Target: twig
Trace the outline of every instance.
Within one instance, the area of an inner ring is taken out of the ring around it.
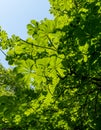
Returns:
[[[5,52],[1,50],[3,49],[0,48],[0,50],[2,53],[3,54],[6,56],[7,56]]]
[[[22,39],[19,39],[25,43],[29,44],[33,46],[35,46],[41,48],[47,49],[55,51],[57,50],[49,47],[48,47],[37,45],[33,43],[28,42]]]

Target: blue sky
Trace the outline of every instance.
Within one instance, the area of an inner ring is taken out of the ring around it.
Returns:
[[[17,35],[24,39],[28,38],[27,37],[27,31],[26,26],[30,21],[32,19],[41,20],[47,17],[47,18],[52,19],[52,17],[49,12],[50,5],[48,1],[49,0],[0,0],[0,25],[8,34],[10,36],[13,34]],[[4,55],[0,52],[0,62],[6,67],[8,67],[7,62],[6,63]]]

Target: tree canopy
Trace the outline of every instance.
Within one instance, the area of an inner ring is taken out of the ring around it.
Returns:
[[[50,13],[54,15],[54,19],[51,20],[46,18],[40,21],[32,20],[27,26],[29,36],[26,40],[14,35],[10,38],[9,38],[5,30],[0,29],[0,47],[5,50],[7,50],[6,59],[11,66],[13,66],[13,69],[5,69],[1,64],[0,69],[0,92],[1,90],[0,99],[0,128],[2,129],[7,128],[17,130],[84,130],[100,130],[101,128],[101,86],[101,0],[49,0],[51,6]]]

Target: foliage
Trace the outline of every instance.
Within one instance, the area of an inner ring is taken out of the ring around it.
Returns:
[[[0,35],[0,46],[4,49],[8,50],[6,57],[8,63],[15,68],[12,70],[5,70],[1,67],[2,76],[0,76],[1,84],[1,89],[5,89],[5,95],[3,91],[0,97],[1,105],[0,103],[1,119],[1,128],[5,127],[9,127],[13,129],[30,130],[72,130],[101,130],[101,114],[100,110],[101,104],[101,43],[101,4],[100,0],[50,0],[51,6],[50,11],[54,16],[54,20],[45,19],[39,22],[35,20],[31,20],[30,24],[27,25],[28,32],[29,36],[26,40],[21,39],[21,38],[14,35],[10,38],[8,38],[7,33],[3,30],[1,30]],[[7,81],[5,81],[7,77]]]

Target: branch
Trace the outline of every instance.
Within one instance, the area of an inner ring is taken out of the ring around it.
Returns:
[[[52,42],[49,36],[47,35],[46,35],[51,45],[56,49],[56,48]]]
[[[0,51],[1,51],[3,55],[7,56],[5,52],[4,51],[3,52],[1,48]]]
[[[25,43],[29,44],[33,46],[45,49],[49,49],[50,50],[56,51],[57,50],[49,47],[48,47],[37,45],[33,43],[28,42],[22,39],[19,39]]]

